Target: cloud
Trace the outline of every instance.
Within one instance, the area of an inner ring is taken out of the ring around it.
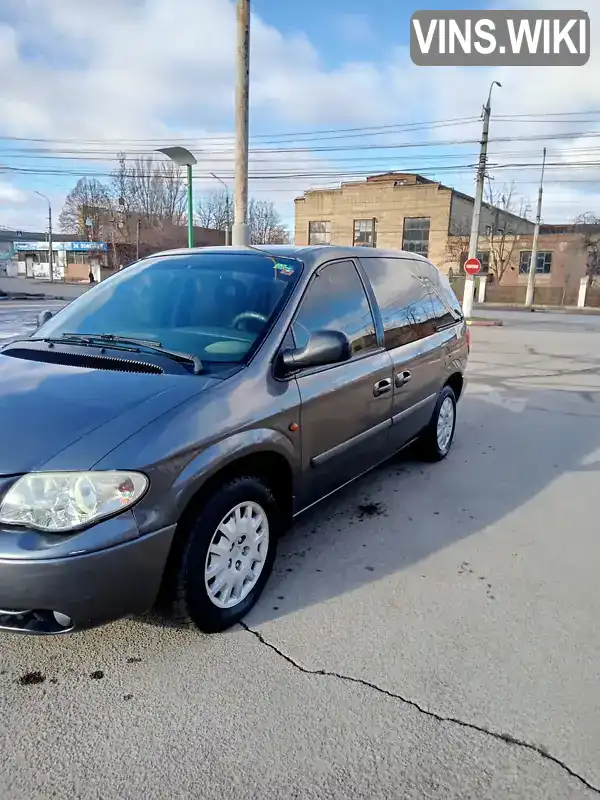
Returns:
[[[231,0],[42,0],[3,0],[0,9],[0,136],[80,140],[75,149],[117,152],[119,139],[128,152],[150,150],[162,140],[195,140],[203,188],[211,186],[209,171],[232,175],[232,141],[208,139],[231,132],[233,121],[235,66],[235,13]],[[256,14],[252,17],[251,114],[253,132],[387,125],[419,120],[478,116],[492,80],[501,80],[503,88],[494,91],[489,167],[496,181],[513,180],[534,200],[539,169],[531,167],[501,170],[499,164],[539,161],[544,141],[525,141],[535,135],[546,136],[550,157],[565,164],[581,158],[589,139],[560,139],[561,134],[578,133],[576,125],[553,117],[535,122],[519,115],[595,110],[600,79],[600,26],[597,0],[581,0],[578,7],[587,10],[592,20],[592,56],[586,67],[566,68],[447,69],[414,67],[404,46],[384,50],[379,61],[356,60],[356,48],[344,48],[336,66],[327,66],[305,32],[285,34]],[[269,178],[267,173],[322,172],[324,163],[332,173],[377,167],[374,151],[336,153],[255,153],[251,165],[268,177],[253,182],[252,191],[265,198],[270,193],[279,206],[291,212],[291,199],[306,187],[335,181],[320,177]],[[472,162],[481,128],[477,119],[471,123],[390,135],[388,141],[410,140],[436,143],[452,139],[473,139],[473,144],[460,148],[441,145],[439,150],[397,150],[389,162],[403,167]],[[557,220],[591,208],[600,208],[600,197],[589,193],[594,184],[558,184],[559,176],[592,179],[597,170],[581,166],[572,172],[554,167],[548,169],[547,213]],[[362,14],[337,14],[337,29],[342,36],[368,35],[369,10]],[[472,192],[474,169],[457,173],[439,172],[437,178]],[[563,0],[524,0],[513,7],[561,7]],[[28,160],[21,155],[10,162],[39,167],[53,162]],[[334,141],[335,145],[383,141],[382,137]],[[582,117],[579,133],[593,131],[596,124]],[[89,170],[110,170],[107,162],[89,161]],[[57,166],[85,166],[86,162],[61,162]],[[462,153],[465,160],[449,159],[446,155]]]
[[[17,204],[24,203],[27,198],[25,193],[17,187],[9,183],[0,180],[0,210],[4,206],[10,204]]]

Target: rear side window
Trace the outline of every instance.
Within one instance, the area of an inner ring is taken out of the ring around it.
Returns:
[[[446,275],[436,270],[437,283],[437,287],[440,294],[460,319],[462,317],[462,311],[460,303]]]
[[[429,316],[429,310],[424,303],[424,287],[412,272],[409,260],[389,258],[361,258],[361,263],[370,281],[381,312],[384,330],[384,340],[386,349],[393,349],[407,344],[421,337],[418,328]]]
[[[431,309],[431,318],[435,324],[436,331],[454,324],[462,318],[460,305],[446,277],[429,262],[415,261],[414,266],[415,272],[424,285],[426,296]]]
[[[345,333],[351,342],[353,356],[377,347],[375,326],[369,302],[353,261],[340,261],[329,264],[322,268],[311,282],[307,291],[301,302],[292,327],[297,347],[303,347],[307,344],[310,334],[320,330],[336,330]]]

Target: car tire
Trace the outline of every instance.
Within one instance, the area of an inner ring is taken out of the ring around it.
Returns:
[[[451,387],[445,385],[438,398],[430,422],[418,441],[418,447],[419,455],[425,460],[433,462],[441,461],[448,455],[453,442],[456,425],[456,397]]]
[[[189,525],[171,591],[170,616],[177,625],[188,626],[192,625],[209,634],[223,631],[240,621],[257,601],[267,582],[274,564],[281,517],[275,497],[265,482],[259,477],[245,476],[236,478],[222,485],[205,504]],[[216,589],[219,581],[224,582],[223,589]],[[227,601],[228,586],[231,590],[231,595]]]

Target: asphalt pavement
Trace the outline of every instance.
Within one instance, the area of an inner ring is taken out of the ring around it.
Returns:
[[[47,308],[55,313],[66,305],[64,301],[50,300],[17,301],[7,300],[0,300],[0,345],[19,336],[29,335],[36,328],[38,314]]]
[[[600,795],[600,626],[598,492],[600,461],[600,318],[531,315],[505,318],[504,327],[473,328],[468,390],[459,408],[457,437],[451,455],[439,465],[422,465],[409,454],[401,456],[309,512],[284,539],[270,585],[244,625],[212,637],[136,619],[60,639],[3,635],[0,653],[0,739],[3,757],[0,786],[2,800],[38,798],[124,800],[189,798],[243,800],[331,799],[510,800],[586,799]]]

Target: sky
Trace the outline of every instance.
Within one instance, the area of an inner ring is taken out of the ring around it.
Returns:
[[[252,0],[250,195],[274,201],[287,224],[293,223],[293,199],[303,191],[388,170],[413,171],[473,194],[481,112],[492,80],[499,80],[503,87],[494,89],[490,135],[490,184],[498,192],[514,181],[514,194],[535,212],[542,148],[547,145],[549,165],[545,185],[543,222],[565,223],[588,211],[600,216],[600,9],[599,0],[579,0],[576,7],[590,13],[592,54],[586,66],[566,68],[474,68],[418,67],[411,63],[408,47],[410,15],[421,7],[407,0]],[[0,1],[0,226],[44,231],[48,205],[36,192],[49,196],[56,219],[67,192],[82,175],[106,178],[115,167],[119,150],[133,158],[167,144],[184,144],[196,154],[195,193],[218,190],[212,171],[233,188],[233,145],[235,58],[235,6],[230,0],[20,0]],[[498,4],[472,0],[429,0],[426,9],[565,8],[564,0],[506,0]]]

